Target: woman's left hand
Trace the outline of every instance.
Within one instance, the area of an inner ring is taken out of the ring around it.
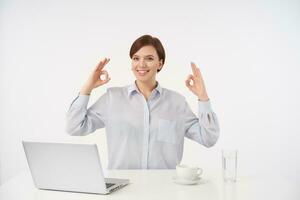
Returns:
[[[204,81],[202,77],[201,73],[198,67],[192,62],[191,61],[191,65],[193,74],[190,74],[185,82],[187,87],[191,91],[197,96],[199,100],[204,101],[208,101],[209,99],[205,88]]]

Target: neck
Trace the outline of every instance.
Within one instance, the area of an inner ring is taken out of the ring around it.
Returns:
[[[146,99],[147,100],[150,96],[153,90],[154,89],[155,89],[157,85],[157,81],[155,80],[147,82],[143,82],[136,80],[136,84],[139,90],[143,95]]]

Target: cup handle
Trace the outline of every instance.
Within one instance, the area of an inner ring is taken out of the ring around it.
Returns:
[[[197,176],[199,176],[203,173],[203,169],[201,168],[197,168]]]

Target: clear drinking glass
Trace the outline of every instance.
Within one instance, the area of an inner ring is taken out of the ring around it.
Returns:
[[[237,157],[238,151],[234,149],[223,149],[222,152],[222,162],[223,178],[225,182],[236,182],[237,174]]]

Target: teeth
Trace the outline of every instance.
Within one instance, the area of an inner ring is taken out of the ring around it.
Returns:
[[[145,74],[150,71],[148,70],[137,70],[138,73],[143,75],[144,74]]]

